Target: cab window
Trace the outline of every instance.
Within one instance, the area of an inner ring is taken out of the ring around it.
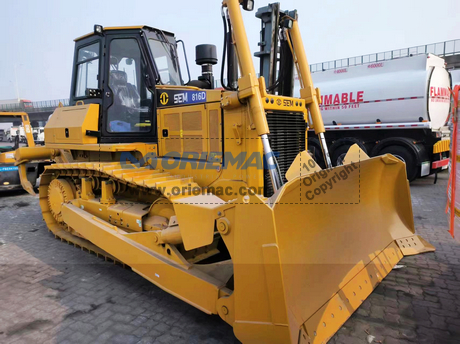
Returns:
[[[168,42],[164,41],[160,41],[153,39],[149,39],[149,45],[156,64],[158,70],[160,75],[161,83],[169,85],[182,85],[179,67],[177,63],[176,50],[174,46]]]
[[[126,38],[124,39],[115,39],[111,41],[109,50],[110,56],[109,87],[113,96],[113,102],[107,111],[107,131],[113,133],[149,132],[152,130],[151,113],[150,109],[152,101],[152,98],[145,85],[145,66],[142,60],[139,46],[137,40],[132,38]]]
[[[75,93],[75,97],[85,97],[87,89],[94,89],[98,88],[99,60],[99,56],[100,46],[99,42],[86,46],[78,49],[77,60],[77,68]]]

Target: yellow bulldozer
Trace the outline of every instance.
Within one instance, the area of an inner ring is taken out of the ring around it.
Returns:
[[[233,327],[236,337],[244,343],[325,343],[335,333],[403,256],[435,250],[430,244],[415,234],[409,189],[404,163],[389,155],[370,158],[356,146],[350,148],[342,166],[332,168],[325,143],[319,92],[313,85],[296,14],[280,11],[275,30],[282,35],[292,68],[296,68],[301,82],[300,98],[284,95],[280,82],[267,85],[264,77],[257,77],[242,17],[242,10],[253,10],[254,0],[224,0],[222,6],[225,40],[223,56],[228,61],[222,65],[221,76],[223,87],[216,89],[212,66],[218,62],[215,45],[196,46],[196,61],[202,68],[202,75],[196,80],[184,81],[185,71],[179,67],[179,42],[172,33],[148,26],[110,27],[95,26],[93,32],[76,39],[70,101],[71,106],[57,108],[45,128],[45,146],[32,148],[19,148],[15,154],[24,189],[34,192],[24,175],[24,163],[48,158],[55,163],[45,167],[39,188],[39,202],[47,227],[57,237],[130,266],[134,271],[164,290],[208,314],[216,314]],[[307,128],[314,128],[322,144],[324,170],[311,158],[306,144]]]
[[[0,145],[0,196],[2,191],[18,189],[22,189],[20,178],[18,172],[18,167],[14,165],[16,161],[15,159],[14,152],[20,145],[22,134],[21,136],[21,131],[25,138],[25,142],[29,148],[35,146],[33,131],[27,112],[0,112],[0,122],[12,122],[21,123],[21,127],[12,127],[9,131],[9,137],[10,141],[14,141],[14,145]],[[35,187],[38,177],[42,173],[46,163],[40,162],[31,162],[22,166],[23,172],[31,187]]]

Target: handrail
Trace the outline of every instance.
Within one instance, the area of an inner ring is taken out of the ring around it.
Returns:
[[[69,99],[59,99],[57,100],[53,100],[30,102],[24,102],[8,104],[0,104],[0,111],[15,112],[25,112],[29,113],[34,112],[45,112],[52,111],[59,106],[59,103],[61,103],[65,106],[69,106]]]
[[[394,50],[352,57],[319,63],[310,65],[311,73],[316,72],[353,66],[390,60],[399,58],[431,53],[440,57],[456,55],[460,55],[460,39],[429,44]]]

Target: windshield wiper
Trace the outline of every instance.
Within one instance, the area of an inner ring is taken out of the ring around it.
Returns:
[[[171,60],[174,61],[174,54],[173,49],[170,43],[167,39],[163,31],[158,29],[157,30],[157,37],[161,38],[160,39],[161,44],[162,43],[165,50]],[[168,47],[169,45],[170,52],[169,50],[168,52]],[[166,46],[164,45],[167,44],[168,46]]]

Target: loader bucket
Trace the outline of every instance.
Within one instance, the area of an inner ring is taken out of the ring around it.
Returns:
[[[266,287],[256,287],[256,281],[248,282],[237,276],[239,269],[245,269],[245,278],[249,280],[254,272],[248,273],[249,266],[241,267],[243,262],[235,261],[235,288],[243,284],[249,294],[245,301],[250,303],[252,298],[264,299],[262,295],[265,290],[270,316],[258,319],[261,323],[271,321],[277,329],[269,336],[276,337],[276,333],[289,332],[289,337],[279,336],[277,340],[265,342],[326,343],[369,295],[379,282],[387,275],[403,256],[425,252],[434,251],[434,247],[415,234],[409,187],[403,163],[391,155],[369,158],[363,153],[364,160],[327,170],[301,175],[289,181],[268,202],[271,208],[275,243],[262,245]],[[258,341],[256,331],[252,332],[248,323],[254,320],[248,312],[240,318],[236,309],[235,331],[241,340],[249,339]],[[257,201],[254,196],[251,200],[254,205],[245,211],[249,214],[259,214],[264,217],[270,217],[269,213],[257,208]],[[361,152],[353,150],[346,161],[353,161]],[[244,301],[235,296],[235,307],[242,307]],[[269,227],[267,219],[260,224]]]

